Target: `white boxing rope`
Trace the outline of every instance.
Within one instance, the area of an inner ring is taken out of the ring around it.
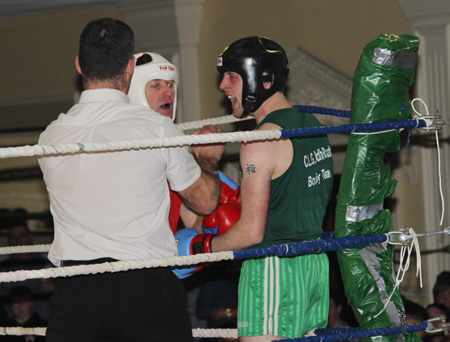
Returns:
[[[49,252],[50,250],[51,245],[49,244],[45,244],[47,245],[41,244],[43,245],[27,245],[17,246],[1,247],[0,250],[0,255],[6,255],[15,254],[26,253],[45,252]]]
[[[21,327],[0,327],[0,336],[12,335],[17,336],[29,335],[40,336],[45,336],[46,330],[46,328],[44,327],[27,328]]]
[[[194,338],[231,338],[238,338],[238,334],[237,329],[207,329],[195,328],[191,330]],[[25,327],[0,327],[0,336],[11,336],[9,335],[18,336],[28,335],[41,336],[45,336],[47,328],[45,327],[23,328]]]
[[[219,117],[199,120],[177,124],[175,124],[176,127],[181,130],[186,131],[184,130],[197,129],[201,128],[205,125],[219,125],[224,124],[244,121],[252,119],[254,120],[254,116],[248,116],[245,118],[235,118],[233,115],[229,114],[231,115],[227,115]]]
[[[203,338],[238,338],[238,331],[239,330],[230,328],[228,329],[207,329],[195,328],[191,330],[194,338],[200,337]]]
[[[31,145],[16,147],[0,148],[0,158],[25,157],[48,155],[53,155],[86,152],[94,152],[117,151],[148,148],[154,148],[173,147],[200,144],[222,143],[243,141],[244,142],[262,140],[280,139],[282,131],[278,129],[273,130],[253,131],[190,135],[171,137],[138,139],[114,141],[96,142],[73,143],[54,145]]]
[[[69,277],[79,275],[95,274],[108,272],[112,273],[138,269],[175,266],[175,267],[208,262],[215,262],[223,260],[234,260],[234,253],[231,251],[208,253],[203,253],[190,256],[179,256],[150,259],[126,260],[96,264],[46,268],[35,270],[23,270],[7,272],[0,272],[0,282],[13,282],[22,281],[28,279],[43,279],[59,277]]]

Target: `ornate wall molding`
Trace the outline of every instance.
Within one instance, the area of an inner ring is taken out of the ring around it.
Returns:
[[[290,74],[289,74],[287,90],[287,97],[290,103],[297,105],[307,105],[346,110],[350,110],[351,106],[352,78],[343,74],[331,66],[305,51],[299,47],[294,47],[288,54]],[[348,134],[331,134],[329,137],[333,152],[334,173],[340,174],[343,166],[348,138]],[[338,125],[348,123],[348,119],[345,119],[333,116],[316,115],[320,122],[325,125]]]

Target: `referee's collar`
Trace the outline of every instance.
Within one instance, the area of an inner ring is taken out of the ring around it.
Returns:
[[[108,88],[103,88],[99,89],[91,89],[83,91],[80,96],[79,103],[95,102],[100,101],[117,101],[125,103],[129,103],[128,96],[121,91],[116,89]]]

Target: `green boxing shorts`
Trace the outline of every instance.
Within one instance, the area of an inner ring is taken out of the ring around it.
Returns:
[[[239,285],[238,300],[238,336],[263,336],[268,334],[292,339],[302,337],[308,332],[316,328],[325,328],[327,324],[329,304],[329,267],[328,258],[325,253],[287,257],[270,256],[263,258],[245,260],[242,266]]]

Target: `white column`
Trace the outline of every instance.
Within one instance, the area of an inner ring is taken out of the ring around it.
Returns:
[[[181,111],[179,111],[179,122],[187,122],[201,119],[200,90],[198,56],[198,51],[203,10],[203,6],[204,0],[175,0],[175,9],[177,21],[177,27],[179,39],[179,65],[182,72],[180,86],[183,91],[183,98]]]
[[[446,0],[397,0],[412,24],[414,32],[420,39],[418,71],[415,84],[416,96],[423,99],[427,103],[430,113],[434,115],[437,109],[445,119],[450,121],[450,89],[449,85],[450,75],[450,2]],[[440,223],[442,207],[438,178],[438,161],[436,145],[433,141],[434,135],[427,133],[421,134],[422,141],[419,147],[421,162],[421,172],[422,194],[417,194],[423,196],[423,215],[424,219],[422,223],[424,231],[437,231],[449,226],[450,222],[449,216],[450,212],[448,204],[450,200],[450,127],[444,127],[439,134],[441,142],[442,187],[447,209],[445,219],[441,227]],[[428,254],[423,256],[424,282],[424,290],[428,296],[428,302],[433,302],[431,291],[438,273],[450,269],[450,259],[449,254],[441,251]],[[422,251],[437,251],[445,249],[450,243],[450,236],[442,236],[424,238],[420,240]]]
[[[177,102],[177,123],[202,119],[200,113],[198,51],[200,31],[201,26],[204,0],[154,0],[150,2],[141,0],[133,0],[119,7],[124,14],[126,21],[134,30],[136,38],[136,48],[141,51],[153,51],[161,54],[177,66],[180,80],[177,89],[178,93]]]

